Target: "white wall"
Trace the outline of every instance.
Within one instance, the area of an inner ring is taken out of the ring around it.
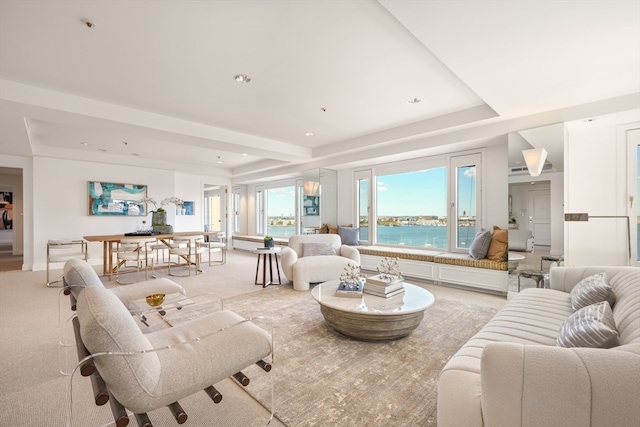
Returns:
[[[592,216],[626,216],[628,195],[627,154],[626,140],[618,136],[625,134],[619,129],[638,127],[640,124],[619,125],[606,120],[602,120],[587,124],[568,125],[568,136],[565,149],[565,213],[587,213]],[[593,218],[586,222],[565,222],[565,264],[570,265],[629,265],[627,252],[627,228],[625,219],[601,218]]]
[[[46,158],[36,157],[33,160],[33,270],[40,270],[46,268],[46,243],[49,239],[62,238],[78,239],[88,235],[99,235],[120,234],[135,230],[139,222],[145,219],[150,223],[150,215],[146,217],[105,217],[88,215],[88,181],[99,181],[138,184],[148,185],[148,196],[158,201],[173,196],[196,201],[196,215],[177,218],[173,205],[167,207],[167,219],[176,231],[199,231],[203,229],[201,211],[203,186],[204,182],[215,182],[228,183],[228,179],[175,173],[171,171]],[[102,243],[89,243],[91,262],[100,263],[102,258]]]

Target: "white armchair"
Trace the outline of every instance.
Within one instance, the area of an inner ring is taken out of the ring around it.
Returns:
[[[337,279],[348,264],[360,265],[360,253],[356,248],[342,244],[340,236],[335,234],[316,234],[312,235],[305,235],[293,236],[289,238],[288,247],[282,248],[282,268],[285,275],[293,284],[293,288],[300,291],[309,290],[311,283],[317,283]]]

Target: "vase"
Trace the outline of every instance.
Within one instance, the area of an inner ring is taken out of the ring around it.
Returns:
[[[186,208],[182,207],[184,208],[181,208],[181,215],[186,215]]]
[[[166,211],[157,211],[152,213],[152,225],[163,225],[167,224],[166,215]]]
[[[274,248],[274,241],[272,240],[266,241],[265,239],[264,243],[264,247],[267,248]]]

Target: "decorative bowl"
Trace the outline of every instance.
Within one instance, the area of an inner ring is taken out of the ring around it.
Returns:
[[[160,294],[155,294],[149,295],[146,297],[146,301],[149,306],[155,307],[160,306],[165,300],[165,294],[159,293]]]

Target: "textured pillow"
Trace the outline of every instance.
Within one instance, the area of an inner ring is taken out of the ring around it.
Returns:
[[[336,255],[336,251],[331,243],[303,243],[302,245],[303,253],[303,257],[311,256]]]
[[[615,300],[615,295],[612,288],[604,281],[604,273],[598,273],[583,279],[571,290],[570,295],[571,303],[573,310],[578,310],[582,308],[599,302],[606,301],[613,307]]]
[[[557,345],[563,347],[577,347],[608,348],[613,347],[618,345],[618,336],[612,311],[608,302],[604,301],[583,308],[577,311],[564,321],[559,332],[557,339]]]
[[[487,252],[486,257],[487,259],[497,261],[503,261],[507,260],[508,246],[508,230],[501,229],[494,225],[494,230],[491,239],[490,245]]]
[[[357,246],[359,245],[359,228],[355,228],[349,227],[338,226],[338,233],[341,239],[342,243],[346,245]]]
[[[486,257],[491,241],[491,230],[481,231],[476,234],[472,243],[469,249],[469,254],[472,258],[477,259],[481,259]]]

